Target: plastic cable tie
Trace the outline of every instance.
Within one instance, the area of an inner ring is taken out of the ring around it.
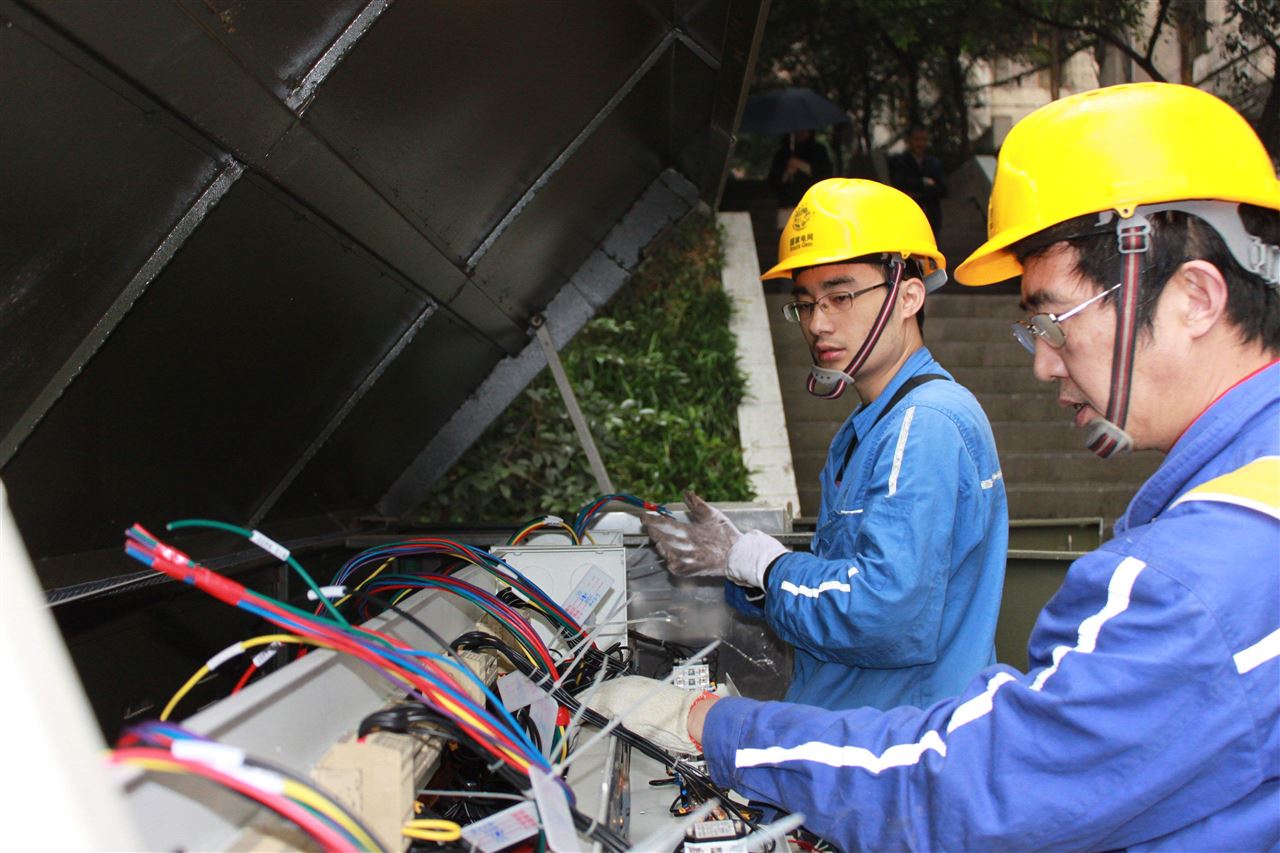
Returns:
[[[251,542],[278,559],[282,561],[287,561],[290,556],[290,551],[279,543],[257,530],[253,530],[249,538]]]
[[[564,520],[558,516],[552,515],[546,515],[543,520],[543,524],[556,525],[564,524]]]
[[[170,746],[170,752],[175,758],[192,761],[232,775],[243,768],[245,753],[239,748],[216,742],[193,739],[175,739]]]
[[[322,596],[329,599],[336,598],[341,598],[347,594],[347,587],[340,585],[328,586],[320,587],[319,591]],[[307,590],[307,599],[310,601],[317,601],[318,597],[314,590]]]

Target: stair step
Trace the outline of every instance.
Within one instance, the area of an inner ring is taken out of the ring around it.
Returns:
[[[1075,451],[1083,448],[1084,432],[1077,430],[1072,422],[1065,419],[1061,421],[1031,422],[1025,421],[991,421],[998,451],[1002,457],[1011,453],[1044,451],[1048,452]]]
[[[1123,513],[1137,490],[1139,484],[1086,482],[1088,483],[1028,485],[1007,486],[1007,491],[1011,518],[1058,518],[1095,516],[1102,517],[1109,528],[1117,517]]]
[[[937,316],[926,313],[925,334],[927,340],[977,341],[990,344],[995,341],[1003,342],[1011,333],[1008,325],[1020,316],[1016,310],[1011,312],[1007,311],[980,316]]]
[[[1157,469],[1163,460],[1162,454],[1150,452],[1123,455],[1106,460],[1101,459],[1084,449],[1072,451],[1003,452],[1000,457],[1006,487],[1048,485],[1059,483],[1079,484],[1088,482],[1117,484],[1128,483],[1136,492],[1136,485],[1144,481]]]
[[[1019,346],[1010,332],[1006,340],[1000,339],[986,342],[949,340],[944,338],[926,341],[927,346],[934,357],[949,370],[956,366],[985,367],[1018,367],[1030,373],[1032,369],[1032,358],[1026,350]]]
[[[1006,294],[991,294],[979,289],[975,289],[970,292],[955,294],[941,293],[930,295],[926,301],[926,330],[929,330],[929,318],[958,317],[997,318],[1008,317],[1011,322],[1020,315],[1019,297]]]

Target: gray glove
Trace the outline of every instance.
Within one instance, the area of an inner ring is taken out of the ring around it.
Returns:
[[[671,572],[679,576],[725,576],[729,552],[742,534],[723,513],[708,504],[692,492],[685,492],[685,499],[690,521],[684,522],[660,516],[647,519],[643,527]]]
[[[700,694],[663,682],[639,676],[624,676],[603,682],[587,696],[586,701],[591,709],[609,718],[620,717],[622,725],[668,751],[695,754],[699,751],[688,736],[688,719],[692,704]]]

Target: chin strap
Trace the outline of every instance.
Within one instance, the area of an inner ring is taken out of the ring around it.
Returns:
[[[1149,248],[1151,227],[1145,215],[1136,212],[1131,218],[1119,220],[1116,226],[1118,249],[1123,259],[1123,278],[1116,310],[1116,325],[1109,397],[1105,417],[1090,422],[1085,443],[1089,449],[1103,459],[1131,451],[1135,442],[1125,430],[1130,399],[1133,364],[1137,331],[1137,310],[1141,286],[1142,258]],[[1112,213],[1102,213],[1102,224],[1107,223]]]
[[[879,340],[887,324],[897,297],[905,268],[905,262],[896,258],[890,261],[891,279],[889,290],[867,336],[849,363],[843,370],[834,370],[812,365],[806,383],[806,390],[811,394],[823,399],[836,399],[842,395],[846,387],[852,388],[861,401],[855,383],[855,376]]]

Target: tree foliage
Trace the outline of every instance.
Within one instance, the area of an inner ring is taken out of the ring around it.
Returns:
[[[859,0],[774,0],[760,55],[758,84],[763,87],[781,83],[809,86],[846,108],[854,118],[852,140],[855,154],[871,151],[876,125],[898,128],[915,121],[932,128],[935,147],[951,165],[971,154],[970,114],[983,100],[984,88],[974,80],[976,63],[1003,58],[1027,65],[1027,69],[1005,83],[1044,69],[1050,72],[1050,90],[1057,97],[1062,64],[1075,53],[1113,48],[1153,80],[1168,79],[1155,60],[1158,45],[1172,35],[1190,57],[1193,42],[1214,35],[1206,31],[1203,0]],[[1271,58],[1270,78],[1258,130],[1274,156],[1280,131],[1280,97],[1274,69],[1280,58],[1280,4],[1275,0],[1224,0],[1232,34],[1222,36],[1234,69],[1252,65],[1255,75],[1238,75],[1239,84],[1255,85],[1256,73]],[[1175,79],[1193,85],[1188,58]]]
[[[739,443],[736,412],[746,385],[736,362],[735,341],[729,326],[731,303],[721,286],[722,248],[715,220],[694,215],[673,230],[605,310],[590,322],[562,351],[560,356],[616,489],[659,501],[679,500],[684,488],[694,488],[711,500],[750,500],[752,494]],[[516,521],[545,513],[566,515],[599,495],[595,482],[553,378],[545,370],[433,489],[420,511],[424,522]]]

